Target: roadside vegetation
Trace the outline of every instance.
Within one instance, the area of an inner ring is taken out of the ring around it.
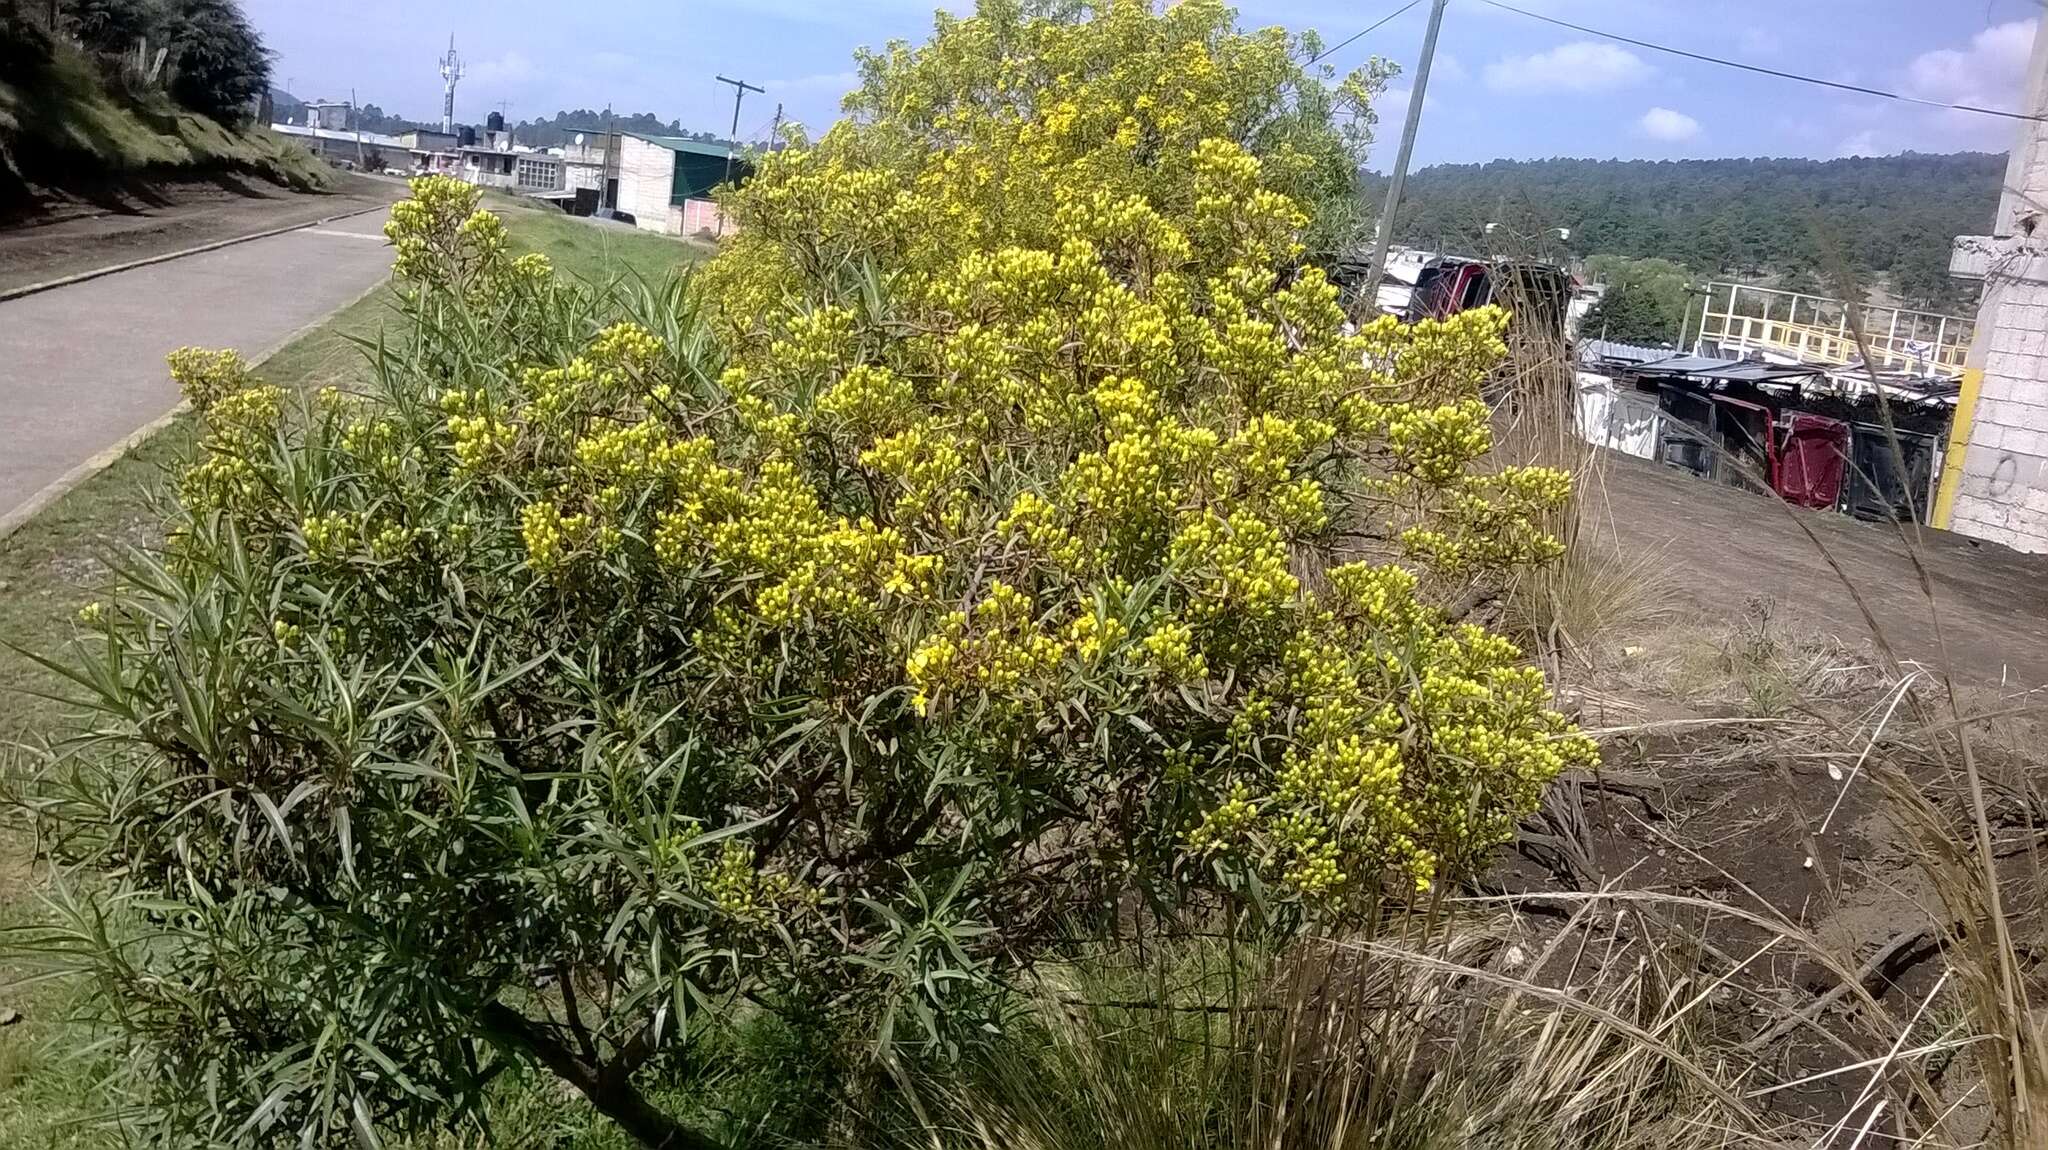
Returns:
[[[187,414],[0,541],[0,761],[11,771],[22,765],[21,749],[61,729],[66,708],[54,698],[63,681],[29,655],[58,650],[73,636],[78,611],[103,592],[124,550],[160,546],[166,481],[189,458],[194,446],[195,421]],[[105,1067],[75,1041],[78,1032],[66,1023],[77,987],[66,983],[16,983],[0,993],[0,1028],[0,1148],[98,1147],[116,1136],[102,1121],[117,1109],[117,1095],[80,1088]],[[361,389],[373,374],[367,346],[404,338],[409,326],[394,290],[385,287],[354,304],[255,366],[264,380],[296,394],[310,395],[322,388]],[[701,250],[670,238],[611,228],[601,242],[583,238],[592,225],[537,211],[507,212],[507,243],[514,254],[545,249],[563,276],[600,283],[662,279],[701,256]],[[9,817],[0,828],[0,922],[11,926],[40,920],[47,914],[24,823]],[[20,977],[21,968],[7,965],[7,982]]]
[[[269,64],[260,41],[231,0],[81,0],[61,5],[10,5],[0,10],[0,213],[18,207],[50,189],[94,190],[110,181],[214,172],[253,175],[296,190],[319,190],[330,184],[326,167],[304,150],[279,142],[253,120],[255,102],[267,85]],[[60,15],[55,31],[37,16],[53,11]]]
[[[1571,362],[1495,308],[1419,325],[1347,325],[1310,238],[1345,233],[1381,66],[1340,79],[1304,70],[1317,45],[1238,29],[1219,4],[1044,9],[995,1],[863,60],[847,123],[770,156],[728,203],[741,228],[689,277],[661,276],[690,247],[578,221],[485,209],[475,188],[430,178],[394,214],[397,282],[266,365],[190,348],[172,362],[196,415],[0,547],[44,578],[91,539],[124,541],[0,631],[49,658],[8,664],[67,703],[28,702],[8,780],[23,847],[4,950],[27,1021],[0,1030],[0,1145],[725,1146],[1071,1149],[2038,1146],[2047,1066],[2032,1005],[2039,824],[2025,699],[1975,698],[1920,666],[1791,629],[1760,601],[1730,620],[1687,609],[1649,563],[1604,544],[1595,471],[1570,430]]]

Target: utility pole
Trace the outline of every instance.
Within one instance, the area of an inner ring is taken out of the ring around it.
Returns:
[[[612,150],[612,104],[607,99],[604,103],[604,166],[598,169],[598,207],[607,207],[612,210],[618,208],[618,178],[612,175],[612,164],[617,161]]]
[[[716,77],[717,81],[735,86],[735,101],[731,127],[728,138],[728,144],[724,182],[730,183],[733,160],[737,145],[736,140],[742,101],[745,93],[751,91],[765,94],[765,89],[743,81],[725,77],[721,74]]]
[[[600,204],[604,207],[617,209],[617,190],[619,179],[615,165],[620,162],[621,145],[616,136],[615,118],[609,101],[606,110],[606,137],[604,165],[601,177]]]
[[[743,95],[749,90],[765,94],[765,89],[743,81],[725,77],[721,74],[716,76],[717,81],[735,86],[735,102],[731,128],[728,137],[726,162],[723,183],[729,185],[732,178],[732,169],[737,147],[737,132]],[[722,209],[718,214],[716,234],[722,236],[724,217]]]
[[[784,105],[778,101],[769,138],[769,146],[771,153],[775,146],[775,142],[779,137],[780,127],[784,118]]]
[[[1427,85],[1448,0],[1434,0],[1420,59],[1409,99],[1404,130],[1382,215],[1376,229],[1375,251],[1368,272],[1362,303],[1365,307],[1377,308],[1377,293],[1383,279],[1396,213],[1399,207],[1425,100]]]
[[[364,159],[360,113],[356,103],[356,92],[352,86],[350,90],[349,112],[350,118],[354,122],[356,149],[356,171],[361,172],[364,168]]]

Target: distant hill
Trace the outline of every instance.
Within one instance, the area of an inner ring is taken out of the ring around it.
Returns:
[[[617,113],[607,110],[576,109],[558,111],[552,119],[522,121],[514,125],[514,136],[519,142],[538,147],[562,146],[576,133],[609,126],[617,130],[657,135],[685,137],[709,143],[719,141],[723,138],[711,132],[685,130],[678,120],[664,121],[654,114],[645,112],[628,114]]]
[[[625,113],[581,108],[556,112],[552,118],[521,120],[512,124],[514,139],[521,144],[539,148],[563,146],[577,133],[606,127],[648,134],[685,137],[706,142],[719,142],[724,138],[712,132],[686,130],[678,120],[664,120],[649,112]],[[350,120],[350,127],[360,126],[363,131],[396,134],[413,128],[438,129],[439,121],[414,120],[395,113],[387,113],[374,103],[365,103]],[[304,117],[304,100],[273,86],[271,93],[274,112],[280,119]]]
[[[1954,307],[1960,298],[1946,273],[1951,238],[1990,228],[2006,158],[1988,153],[1908,154],[1892,157],[1831,160],[1739,159],[1669,161],[1605,161],[1562,159],[1434,166],[1412,174],[1396,227],[1396,238],[1421,247],[1485,251],[1484,225],[1499,222],[1495,245],[1568,226],[1572,253],[1671,258],[1702,274],[1780,275],[1818,289],[1839,265],[1868,280],[1882,274],[1893,294],[1923,306]],[[1384,195],[1384,178],[1374,177],[1373,195]]]

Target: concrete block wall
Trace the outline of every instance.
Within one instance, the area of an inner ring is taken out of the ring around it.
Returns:
[[[1968,448],[1949,527],[1964,534],[1999,542],[2023,551],[2048,553],[2048,256],[2024,253],[2001,262],[1979,316],[1980,330],[1989,326],[1978,399],[1972,418]]]
[[[691,198],[671,209],[676,213],[674,233],[688,237],[728,233],[734,229],[731,223],[722,219],[722,213],[716,202],[707,198]]]
[[[675,167],[675,153],[669,149],[629,136],[622,136],[619,171],[618,209],[632,214],[639,228],[658,232],[667,230]]]

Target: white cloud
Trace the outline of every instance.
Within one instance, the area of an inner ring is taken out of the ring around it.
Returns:
[[[1670,142],[1680,142],[1693,139],[1701,133],[1701,126],[1696,119],[1681,112],[1660,106],[1649,109],[1638,122],[1639,129],[1646,135],[1653,139]]]
[[[1891,146],[1884,143],[1876,129],[1865,129],[1844,140],[1838,145],[1835,154],[1838,158],[1863,157],[1887,155],[1900,150],[1895,146]]]
[[[2038,22],[2032,18],[1995,25],[1976,34],[1965,49],[1937,49],[1915,57],[1907,68],[1908,89],[1914,94],[1928,99],[2014,109],[2023,99],[2027,66]]]
[[[1485,67],[1485,82],[1495,90],[1532,92],[1551,91],[1593,92],[1626,86],[1646,79],[1654,70],[1640,58],[1618,45],[1595,41],[1577,41],[1534,55],[1504,58]]]
[[[1432,82],[1459,83],[1469,79],[1469,71],[1458,57],[1450,53],[1440,53],[1433,62],[1431,76]]]
[[[520,52],[513,50],[494,58],[464,66],[464,79],[473,92],[477,86],[519,84],[534,78],[538,73],[532,62]]]

